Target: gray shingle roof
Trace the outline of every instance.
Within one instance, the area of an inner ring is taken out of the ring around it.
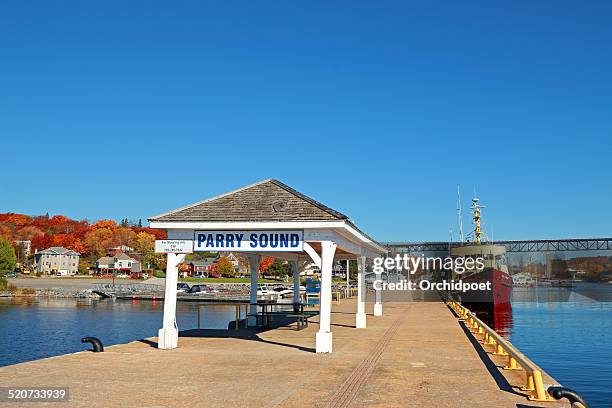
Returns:
[[[268,179],[246,187],[176,210],[150,218],[149,221],[198,221],[202,222],[215,221],[323,221],[348,220],[347,216],[326,206],[311,198],[274,179]]]
[[[63,247],[51,247],[44,250],[38,252],[38,254],[42,254],[61,255],[81,255],[77,252]]]
[[[108,256],[102,257],[97,260],[98,264],[114,264],[116,260],[124,260],[129,261],[138,262],[136,259],[132,258],[124,253],[119,252],[114,256]]]

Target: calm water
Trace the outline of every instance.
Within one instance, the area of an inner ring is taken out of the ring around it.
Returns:
[[[98,337],[105,346],[155,336],[162,324],[163,302],[106,300],[46,299],[29,300],[0,298],[0,366],[8,365],[26,361],[88,349],[91,345],[81,343],[80,339],[85,336]],[[202,309],[201,322],[202,328],[227,328],[229,321],[235,319],[235,307],[213,305]],[[180,330],[197,328],[197,306],[192,303],[178,302],[177,307],[177,324]]]
[[[612,402],[612,286],[583,284],[574,291],[559,288],[517,289],[514,294],[512,308],[505,317],[504,331],[507,337],[522,351],[565,386],[579,391],[592,406],[611,408]],[[105,345],[123,343],[156,335],[162,320],[163,302],[59,299],[22,301],[0,298],[0,366],[56,355],[80,351],[90,347],[79,342],[82,336],[94,336],[100,338]],[[229,321],[234,319],[234,308],[223,306],[203,309],[202,326],[206,328],[226,328]],[[177,303],[177,322],[180,330],[197,328],[197,306],[189,303]]]
[[[512,305],[511,322],[506,329],[506,337],[525,354],[565,386],[579,392],[592,407],[612,407],[612,285],[583,283],[573,290],[558,288],[515,288]]]

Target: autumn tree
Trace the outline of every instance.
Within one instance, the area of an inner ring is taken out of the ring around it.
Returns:
[[[264,257],[260,262],[259,268],[259,272],[260,274],[265,273],[268,269],[274,262],[275,259],[272,257]]]
[[[17,260],[14,249],[12,245],[11,241],[5,238],[0,238],[0,277],[4,276],[9,272],[11,272],[15,270]]]
[[[108,228],[99,228],[93,230],[86,234],[85,239],[85,243],[87,247],[90,254],[95,255],[99,257],[105,256],[107,252],[113,245],[113,231]]]
[[[73,250],[82,254],[88,254],[89,250],[85,243],[73,234],[62,233],[64,234],[56,234],[52,236],[52,240],[51,245],[56,246],[62,247]]]
[[[232,263],[231,262],[227,257],[221,257],[217,262],[215,271],[220,275],[223,276],[231,277],[235,275],[235,270]]]
[[[145,232],[140,232],[135,236],[134,243],[134,247],[136,251],[146,256],[152,254],[154,251],[155,240],[155,236]]]
[[[111,230],[117,228],[117,224],[115,221],[111,220],[100,220],[90,226],[92,227],[90,228],[94,230],[98,229],[103,228]]]
[[[113,230],[113,237],[114,245],[117,246],[125,245],[130,247],[134,246],[137,234],[132,230],[128,227],[119,227]]]
[[[154,252],[155,236],[146,232],[139,232],[136,236],[134,240],[134,246],[135,250],[141,254],[143,260],[145,265],[158,265],[159,263],[160,255],[156,255]]]
[[[28,225],[23,227],[17,231],[16,235],[19,240],[31,240],[35,237],[44,235],[44,231],[36,226],[32,225]]]
[[[13,240],[13,233],[12,229],[8,226],[6,225],[0,224],[0,237],[3,237],[11,241]]]

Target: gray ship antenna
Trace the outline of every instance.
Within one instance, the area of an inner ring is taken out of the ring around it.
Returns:
[[[459,234],[459,240],[460,242],[464,242],[463,226],[462,221],[462,213],[460,195],[460,188],[458,184],[457,189],[457,214],[458,218]]]

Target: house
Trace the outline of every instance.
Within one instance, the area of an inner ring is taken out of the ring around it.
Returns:
[[[346,270],[345,266],[346,262],[336,261],[333,266],[332,269],[332,276],[339,276],[346,277]]]
[[[242,259],[238,256],[231,252],[224,256],[226,256],[231,263],[234,268],[234,270],[238,272],[240,274],[249,274],[248,267],[248,262],[244,259]]]
[[[97,271],[103,274],[118,272],[123,272],[128,274],[141,273],[141,263],[137,260],[119,251],[115,256],[108,256],[100,258],[96,263]]]
[[[35,271],[39,273],[63,275],[74,275],[77,273],[80,254],[78,252],[61,247],[51,247],[35,253]]]
[[[205,258],[202,260],[195,260],[188,263],[187,267],[186,276],[197,277],[208,277],[214,265],[218,259],[210,257],[212,258]]]
[[[107,253],[110,254],[115,254],[119,252],[128,253],[136,252],[135,251],[135,249],[126,245],[118,245],[120,246],[113,247],[109,249]]]

